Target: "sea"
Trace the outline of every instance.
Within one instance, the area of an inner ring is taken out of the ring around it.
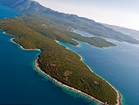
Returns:
[[[10,41],[11,38],[18,38],[14,36],[5,35],[1,29],[0,34],[0,103],[1,105],[5,104],[12,105],[66,105],[97,105],[97,104],[84,96],[60,86],[36,70],[34,66],[34,61],[38,55],[42,52],[39,50],[25,50],[21,49],[18,45]],[[138,105],[139,101],[139,45],[132,44],[125,42],[120,42],[115,40],[109,39],[105,39],[117,45],[116,47],[103,48],[99,48],[88,44],[89,43],[82,42],[75,40],[79,43],[79,47],[69,44],[61,42],[57,42],[61,45],[66,47],[70,50],[78,54],[83,57],[83,62],[91,68],[93,72],[94,72],[99,76],[104,79],[111,84],[120,92],[122,105]],[[16,18],[16,15],[21,13],[21,12],[10,8],[5,6],[0,5],[0,19],[11,18]],[[78,32],[84,36],[90,36],[89,34],[81,31],[75,31],[77,34]]]

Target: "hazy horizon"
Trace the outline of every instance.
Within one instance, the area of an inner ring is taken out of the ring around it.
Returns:
[[[139,13],[139,6],[138,8],[139,1],[137,0],[131,0],[133,1],[125,0],[119,0],[115,1],[107,0],[100,1],[102,0],[88,0],[90,1],[80,0],[76,1],[72,0],[65,0],[63,1],[59,0],[53,1],[55,0],[33,0],[38,2],[42,5],[57,11],[71,14],[75,14],[79,16],[88,18],[97,21],[95,22],[107,23],[105,24],[115,25],[123,27],[132,29],[139,30],[139,16],[138,11]]]

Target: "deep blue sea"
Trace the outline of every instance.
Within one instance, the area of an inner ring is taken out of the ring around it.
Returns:
[[[4,35],[2,29],[0,32],[0,104],[3,105],[22,105],[20,104],[29,105],[96,105],[96,104],[83,96],[79,94],[69,90],[61,87],[58,85],[54,83],[46,77],[37,71],[34,66],[34,61],[39,53],[41,52],[37,50],[36,51],[32,51],[22,50],[18,45],[11,42],[10,39],[14,37],[15,36]],[[0,5],[0,18],[3,19],[6,17],[9,18],[13,18],[17,16],[15,15],[21,13],[20,11],[14,10],[10,8]]]

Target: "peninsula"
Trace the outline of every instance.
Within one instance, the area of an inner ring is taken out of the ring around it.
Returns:
[[[125,35],[121,33],[108,28],[95,22],[95,21],[73,15],[65,14],[57,12],[42,6],[36,2],[28,0],[14,0],[18,2],[12,7],[23,11],[23,14],[19,15],[17,19],[8,19],[0,20],[0,29],[5,30],[6,33],[18,36],[18,38],[12,40],[19,44],[26,49],[39,49],[42,51],[35,62],[36,68],[42,73],[50,78],[57,83],[67,88],[71,89],[80,93],[94,100],[100,104],[105,104],[106,102],[110,105],[120,105],[120,95],[117,90],[104,80],[91,71],[81,60],[80,56],[65,48],[56,43],[55,39],[56,40],[67,43],[77,46],[79,44],[74,40],[79,40],[101,48],[106,47],[114,47],[115,45],[98,36],[110,38],[115,39],[121,41],[126,41],[132,43],[139,43],[137,40]],[[67,30],[70,27],[77,29],[86,31],[96,35],[96,37],[90,37],[92,38],[85,37]],[[28,7],[25,9],[27,3]]]
[[[120,96],[116,92],[114,88],[112,88],[109,84],[92,72],[90,70],[80,59],[80,57],[74,53],[59,45],[53,40],[37,32],[26,26],[26,23],[19,20],[13,19],[6,19],[0,21],[0,29],[2,29],[6,31],[6,33],[14,35],[19,36],[19,38],[12,40],[21,45],[26,49],[41,49],[42,53],[38,56],[37,64],[38,63],[41,69],[37,69],[44,73],[56,82],[67,88],[72,89],[78,92],[83,94],[88,97],[96,101],[97,100],[95,99],[100,100],[96,102],[103,103],[108,102],[109,105],[116,105],[117,101],[117,96]],[[15,25],[13,28],[13,24]]]

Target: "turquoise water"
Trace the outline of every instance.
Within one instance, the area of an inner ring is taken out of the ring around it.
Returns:
[[[46,77],[37,71],[34,66],[34,61],[40,52],[39,50],[33,51],[22,50],[18,45],[11,42],[10,39],[14,37],[14,36],[3,35],[3,31],[0,31],[0,104],[17,105],[23,104],[36,105],[96,105],[96,104],[83,96],[77,93],[71,91],[67,89],[63,88],[58,85],[54,83]],[[3,6],[0,5],[0,15],[1,19],[7,17],[15,17],[15,15],[20,12],[19,11],[11,9],[7,7]]]
[[[89,66],[93,71],[106,80],[110,83],[121,93],[122,97],[122,101],[123,105],[138,105],[139,103],[139,45],[131,44],[125,42],[121,42],[113,40],[107,39],[108,41],[112,42],[118,46],[114,47],[108,48],[103,48],[105,49],[95,47],[83,42],[77,41],[80,45],[80,47],[76,47],[72,45],[60,42],[58,43],[77,53],[83,57],[83,62]]]

